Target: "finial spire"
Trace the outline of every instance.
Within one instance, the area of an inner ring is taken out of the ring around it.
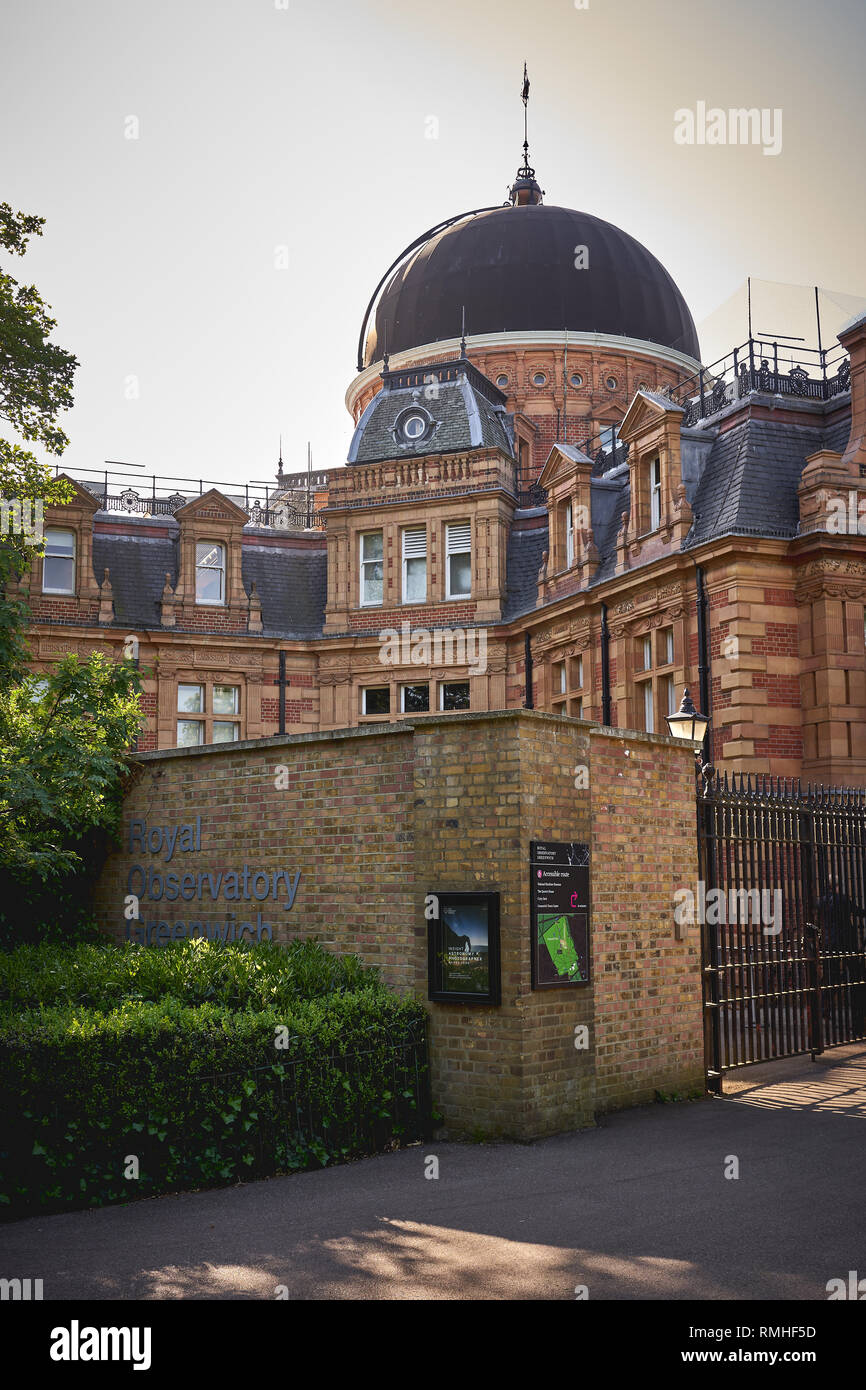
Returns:
[[[281,439],[281,432],[279,438],[279,448],[278,469],[281,474],[283,470],[282,450]]]
[[[510,200],[513,206],[537,205],[542,202],[543,191],[535,180],[535,170],[529,165],[528,122],[528,103],[530,88],[526,61],[525,64],[521,97],[524,107],[524,127],[523,162],[517,173],[517,178],[510,190]]]

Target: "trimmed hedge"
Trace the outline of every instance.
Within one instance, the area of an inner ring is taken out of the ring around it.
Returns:
[[[359,963],[331,957],[315,944],[280,946],[178,942],[165,948],[127,947],[26,948],[3,960],[0,978],[0,1106],[5,1117],[0,1152],[0,1199],[7,1215],[101,1205],[174,1190],[210,1186],[339,1161],[423,1137],[427,1126],[425,1016],[421,1004],[393,996]],[[36,1007],[37,994],[50,1001]]]
[[[195,938],[148,950],[135,942],[118,945],[105,941],[72,946],[55,944],[23,945],[0,956],[0,1015],[10,1006],[26,1008],[74,1003],[104,1011],[126,1000],[155,1001],[170,997],[192,1004],[215,1002],[233,1009],[281,1008],[297,1001],[337,992],[354,991],[364,986],[384,989],[374,968],[364,967],[356,956],[331,956],[317,941],[297,941],[285,946],[272,942],[223,944]]]

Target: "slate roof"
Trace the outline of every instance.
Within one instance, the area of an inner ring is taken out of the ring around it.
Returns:
[[[508,621],[536,607],[538,587],[537,581],[542,562],[543,553],[549,549],[549,534],[548,525],[526,529],[512,528],[508,541],[506,559],[507,584],[503,610],[503,621]]]
[[[242,579],[248,595],[254,580],[262,607],[264,634],[288,638],[310,638],[322,635],[326,597],[326,550],[252,544],[247,540],[242,550]],[[160,518],[160,524],[173,532],[170,536],[154,537],[140,533],[150,522],[127,517],[123,523],[130,528],[126,534],[93,533],[93,570],[98,583],[102,581],[105,568],[109,569],[115,608],[115,626],[143,629],[160,628],[160,606],[166,573],[170,573],[172,588],[177,585],[179,525]]]
[[[133,628],[151,628],[160,626],[160,603],[167,571],[172,575],[172,586],[176,585],[178,573],[178,543],[179,526],[175,523],[173,536],[160,538],[136,534],[135,524],[131,521],[129,534],[106,534],[93,531],[93,570],[98,583],[102,582],[105,567],[109,568],[114,600],[116,625]]]
[[[498,448],[511,457],[514,453],[511,418],[505,411],[501,392],[470,363],[449,364],[457,379],[447,380],[443,364],[415,367],[411,373],[394,373],[397,383],[411,375],[413,380],[436,376],[435,389],[416,384],[404,385],[392,384],[387,373],[384,387],[369,403],[359,420],[348,452],[348,464],[358,464],[483,448]],[[430,417],[430,430],[418,440],[405,440],[398,426],[399,418],[414,406]]]
[[[242,567],[243,582],[249,594],[254,579],[262,607],[262,620],[265,634],[287,638],[310,638],[322,635],[327,591],[327,553],[324,548],[297,550],[281,547],[248,545],[243,546]]]
[[[797,486],[807,458],[822,448],[843,453],[850,433],[849,416],[828,427],[814,411],[800,424],[746,415],[724,433],[708,427],[686,484],[695,522],[682,548],[689,549],[723,535],[793,538],[798,530]],[[264,635],[308,640],[323,635],[326,594],[327,551],[322,547],[266,544],[271,534],[246,533],[241,574],[248,594],[254,580],[261,601]],[[160,598],[167,571],[177,584],[179,523],[169,518],[158,519],[164,535],[152,536],[153,518],[123,517],[124,533],[93,532],[94,573],[99,583],[109,567],[115,606],[115,625],[135,629],[160,628]],[[495,445],[512,451],[508,420],[499,402],[500,393],[472,367],[465,374],[441,384],[437,399],[425,404],[441,423],[442,434],[417,446],[421,453]],[[543,510],[538,511],[545,524],[531,526],[532,512],[519,512],[508,540],[506,589],[502,621],[507,622],[536,609],[538,576],[544,552],[549,549],[549,532]],[[622,464],[591,480],[592,530],[601,561],[588,582],[593,588],[614,576],[621,515],[630,507],[629,468]],[[403,385],[376,395],[359,424],[365,449],[388,437],[388,424],[416,397]],[[102,513],[96,519],[117,525],[117,515]],[[575,446],[560,446],[570,457],[579,453]],[[693,427],[687,435],[693,445],[697,432]]]
[[[791,538],[797,534],[799,516],[797,487],[807,457],[823,447],[825,431],[819,426],[809,427],[745,418],[742,423],[719,435],[712,448],[690,503],[695,516],[694,524],[686,540],[685,548],[690,548],[711,538],[729,534],[745,534]]]
[[[621,523],[622,512],[630,510],[630,475],[627,463],[623,464],[600,478],[591,480],[591,505],[593,538],[600,555],[600,562],[590,581],[592,585],[600,583],[614,574],[616,560],[616,542]]]

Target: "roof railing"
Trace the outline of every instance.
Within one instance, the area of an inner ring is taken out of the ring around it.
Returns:
[[[100,470],[81,468],[65,469],[61,463],[55,463],[55,474],[65,473],[79,483],[99,501],[101,510],[112,513],[157,517],[172,517],[182,506],[213,488],[247,512],[250,525],[280,529],[322,530],[325,521],[315,506],[316,483],[323,476],[320,472],[308,480],[306,472],[281,476],[280,484],[246,483],[240,491],[233,485],[206,479],[193,479],[156,475],[143,475],[129,466],[120,465]]]
[[[747,395],[756,392],[794,398],[827,401],[850,390],[850,364],[847,352],[837,343],[830,349],[802,347],[788,342],[752,337],[717,361],[682,379],[670,392],[671,398],[685,409],[683,424],[689,426],[707,418]]]

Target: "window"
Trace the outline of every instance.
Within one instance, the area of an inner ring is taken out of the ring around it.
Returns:
[[[387,685],[383,687],[367,687],[362,689],[362,714],[366,716],[373,715],[390,715],[390,689]]]
[[[471,593],[471,522],[463,522],[446,525],[446,598],[451,599],[456,598],[469,597]]]
[[[544,387],[547,383],[547,379],[546,374],[542,371],[537,371],[533,374],[532,381],[534,386],[539,387]]]
[[[565,517],[566,537],[566,566],[569,567],[574,563],[574,541],[573,518],[573,503],[569,500],[566,505]]]
[[[401,688],[401,709],[403,713],[414,713],[429,712],[429,687],[426,683],[416,685],[406,685]]]
[[[654,720],[653,693],[652,680],[643,683],[644,730],[649,733],[654,733]]]
[[[613,391],[617,389],[618,383],[617,378],[611,375],[606,378],[606,385],[609,390]]]
[[[240,737],[240,686],[193,684],[180,682],[178,686],[177,709],[179,717],[177,723],[177,746],[181,747],[237,741]]]
[[[426,599],[426,557],[427,553],[426,528],[422,527],[405,529],[402,534],[402,556],[403,572],[402,581],[403,603],[422,602]]]
[[[361,550],[361,606],[381,605],[383,601],[383,532],[378,531],[362,534],[360,538]]]
[[[470,692],[469,681],[465,682],[456,682],[442,683],[440,687],[440,706],[443,711],[451,711],[466,710],[470,708]]]
[[[583,376],[579,373],[573,373],[570,378],[571,384],[574,388],[578,388],[583,385]]]
[[[674,658],[673,628],[668,628],[662,630],[659,634],[659,665],[669,665],[673,664]]]
[[[204,541],[196,544],[196,604],[223,605],[225,602],[225,548],[221,543]]]
[[[239,688],[235,686],[213,686],[213,714],[236,716],[239,712],[238,698],[239,694]]]
[[[178,711],[182,713],[193,713],[200,714],[204,713],[204,697],[202,685],[178,684]]]
[[[584,701],[581,693],[584,685],[584,659],[583,654],[569,657],[554,663],[552,669],[551,706],[554,713],[574,718],[584,718]]]
[[[402,426],[402,430],[405,437],[411,441],[419,440],[424,434],[427,428],[428,422],[426,418],[420,414],[413,413],[404,419]]]
[[[647,671],[652,669],[652,642],[650,636],[645,636],[640,641],[640,656],[642,665],[641,669]]]
[[[42,590],[46,593],[75,594],[75,532],[48,526],[45,530],[45,541]]]
[[[650,469],[650,530],[656,530],[661,525],[661,483],[660,460],[656,459],[651,462]]]
[[[508,387],[508,379],[507,375],[501,374],[496,379],[496,385],[501,391]]]
[[[204,721],[190,720],[179,720],[177,726],[177,747],[184,747],[202,744],[204,740]]]
[[[670,715],[677,712],[676,690],[673,675],[665,675],[661,681],[661,688],[662,706],[666,715]]]

